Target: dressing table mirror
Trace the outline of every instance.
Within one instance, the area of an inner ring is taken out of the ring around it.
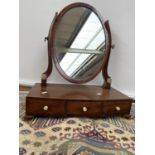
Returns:
[[[132,99],[125,95],[115,89],[111,88],[111,78],[108,74],[108,64],[112,45],[112,41],[110,27],[108,21],[104,21],[101,16],[94,7],[84,3],[73,3],[63,9],[60,13],[56,13],[54,18],[51,24],[48,37],[44,38],[48,45],[48,66],[46,71],[41,75],[41,82],[34,85],[26,98],[26,117],[40,116],[45,117],[49,116],[54,117],[96,117],[119,116],[129,115],[132,103]],[[54,64],[62,77],[72,84],[50,84],[46,82],[52,71],[53,66]],[[102,72],[104,84],[100,86],[83,85],[95,78],[100,72]]]

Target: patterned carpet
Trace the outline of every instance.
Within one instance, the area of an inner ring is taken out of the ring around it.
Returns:
[[[122,118],[118,117],[114,118],[98,119],[78,118],[67,118],[63,119],[45,118],[34,118],[29,121],[23,121],[22,118],[25,112],[25,96],[28,94],[21,91],[19,95],[20,99],[20,105],[19,134],[19,155],[134,155],[135,134],[134,125],[134,119],[129,120]],[[131,113],[134,114],[134,107]]]

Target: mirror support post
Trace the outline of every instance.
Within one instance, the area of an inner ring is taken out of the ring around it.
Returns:
[[[107,31],[108,36],[108,40],[106,41],[108,41],[107,52],[106,51],[104,66],[102,70],[102,73],[104,80],[103,88],[108,89],[112,88],[111,87],[111,84],[112,80],[108,73],[108,65],[111,51],[112,43],[112,41],[111,32],[110,27],[108,19],[104,24]]]
[[[52,48],[51,38],[52,40],[51,35],[53,27],[54,24],[58,15],[58,13],[56,12],[53,20],[51,24],[48,36],[48,65],[47,69],[43,74],[42,72],[41,79],[41,84],[42,86],[46,86],[47,82],[47,78],[48,78],[52,71],[52,66],[53,68],[52,63],[52,54],[50,49]]]

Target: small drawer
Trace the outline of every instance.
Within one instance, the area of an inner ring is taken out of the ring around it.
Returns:
[[[65,115],[65,110],[64,101],[60,101],[54,100],[56,101],[52,100],[54,101],[49,100],[33,99],[28,99],[26,105],[26,113],[27,115],[40,116],[54,116]]]
[[[131,106],[131,102],[129,101],[116,101],[112,102],[104,102],[103,112],[105,116],[111,116],[115,115],[116,116],[120,116],[125,114],[129,114],[130,112]]]
[[[72,101],[68,102],[67,103],[67,115],[70,116],[77,116],[84,117],[82,116],[86,117],[88,116],[91,117],[96,117],[101,115],[101,103],[97,102],[92,102],[74,101],[70,102]]]

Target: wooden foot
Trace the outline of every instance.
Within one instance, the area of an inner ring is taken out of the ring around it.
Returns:
[[[130,114],[126,115],[123,117],[129,120],[132,119],[135,119],[133,118],[135,117]]]
[[[28,121],[32,119],[34,117],[32,116],[26,115],[21,119],[24,121]]]

